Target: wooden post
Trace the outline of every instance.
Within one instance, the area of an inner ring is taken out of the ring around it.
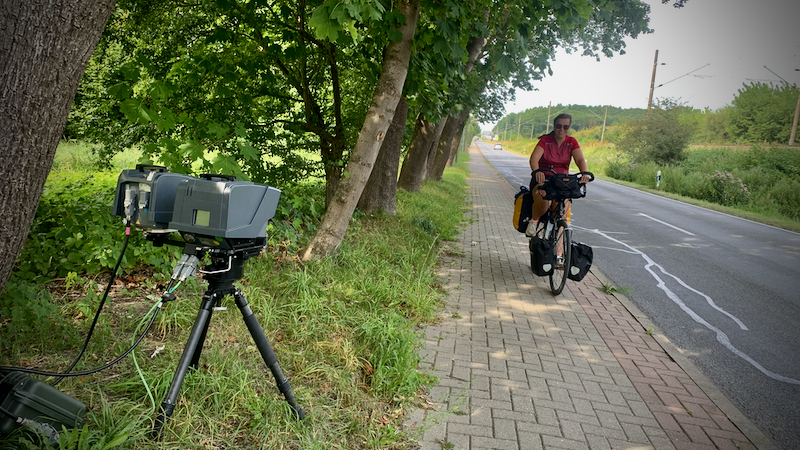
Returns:
[[[549,128],[551,109],[551,102],[549,102],[548,109],[548,116],[546,124],[547,124],[546,132],[545,134],[549,133]]]
[[[790,136],[789,143],[790,146],[794,145],[797,131],[798,123],[798,118],[800,115],[800,89],[798,96],[798,101],[795,112],[794,117],[793,124]]]
[[[608,107],[606,105],[604,116],[604,120],[601,134],[600,145],[602,145],[604,139],[604,135],[606,126],[606,122],[607,114]]]
[[[656,72],[658,57],[658,50],[656,50],[655,53],[654,63],[651,80],[649,96],[647,106],[647,116],[649,116],[650,111],[652,102]]]

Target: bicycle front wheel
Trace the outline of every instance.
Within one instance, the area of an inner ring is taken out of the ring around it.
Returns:
[[[551,290],[554,295],[558,295],[562,292],[569,274],[571,257],[571,237],[572,231],[564,220],[559,220],[558,226],[556,231],[551,237],[556,260],[553,271],[549,276],[549,281]]]

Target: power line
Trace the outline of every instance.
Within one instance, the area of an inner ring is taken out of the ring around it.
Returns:
[[[672,82],[689,75],[705,67],[710,65],[712,63],[709,63],[699,68],[689,72],[674,79],[659,85],[659,86],[656,87],[661,87]]]

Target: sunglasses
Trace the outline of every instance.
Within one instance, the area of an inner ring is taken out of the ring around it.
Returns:
[[[569,129],[570,127],[570,125],[568,124],[564,125],[560,124],[555,124],[555,128],[558,129],[562,129],[562,127],[565,131]]]

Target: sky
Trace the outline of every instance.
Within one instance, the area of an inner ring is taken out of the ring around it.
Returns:
[[[660,0],[643,0],[651,6],[650,26],[654,33],[641,35],[636,39],[626,38],[626,54],[610,58],[602,57],[600,62],[593,58],[559,51],[551,65],[554,74],[534,84],[538,90],[529,92],[517,91],[516,101],[505,104],[506,113],[520,112],[532,107],[545,107],[549,104],[611,105],[626,108],[646,108],[654,65],[655,51],[659,50],[653,98],[671,98],[694,108],[715,110],[731,103],[743,85],[758,81],[782,84],[781,78],[792,84],[800,84],[800,25],[800,0],[689,0],[683,8],[673,8],[672,3],[662,4]],[[494,124],[483,124],[485,130]]]

